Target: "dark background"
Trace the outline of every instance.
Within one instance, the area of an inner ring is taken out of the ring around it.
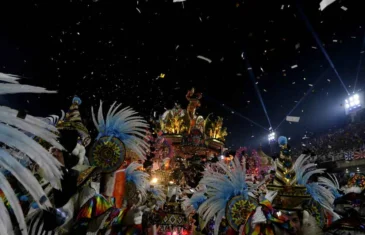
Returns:
[[[299,144],[305,134],[324,131],[345,124],[345,115],[342,103],[347,94],[299,13],[298,8],[305,13],[349,91],[353,92],[356,75],[359,71],[357,91],[364,87],[364,63],[358,69],[364,37],[365,28],[361,0],[337,1],[323,11],[319,10],[319,1],[254,0],[232,1],[187,0],[183,3],[174,3],[170,0],[112,1],[105,0],[91,1],[35,1],[1,1],[0,6],[0,72],[24,76],[23,83],[37,85],[60,91],[57,95],[37,95],[1,96],[0,104],[26,109],[33,115],[59,114],[61,109],[67,111],[75,94],[84,101],[80,108],[83,119],[88,123],[89,129],[93,129],[90,117],[90,106],[99,106],[99,100],[103,100],[108,106],[115,101],[134,108],[148,119],[156,111],[158,115],[178,102],[186,108],[185,94],[193,85],[198,92],[203,92],[202,107],[196,111],[204,116],[212,112],[223,117],[230,133],[226,145],[235,149],[241,146],[257,147],[261,144],[267,146],[267,131],[246,120],[242,115],[269,129],[269,125],[247,69],[247,61],[252,68],[253,77],[260,91],[274,130],[299,100],[312,88],[291,115],[301,117],[300,122],[291,124],[284,121],[276,131],[291,138],[292,145]],[[209,58],[212,63],[196,58],[199,55]],[[165,78],[157,78],[161,73],[165,74]],[[347,12],[340,7],[345,5]],[[297,68],[291,69],[297,63]]]

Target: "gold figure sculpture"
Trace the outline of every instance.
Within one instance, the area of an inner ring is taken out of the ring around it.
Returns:
[[[206,131],[205,131],[209,138],[212,138],[217,139],[223,141],[225,141],[225,137],[228,135],[227,130],[227,128],[223,128],[223,119],[222,117],[218,117],[216,121],[211,121],[208,116],[205,123],[205,127]]]
[[[195,90],[193,87],[191,90],[190,89],[186,95],[186,99],[190,102],[189,103],[187,107],[187,114],[189,118],[190,122],[190,126],[189,131],[195,126],[196,119],[195,112],[197,108],[201,106],[200,100],[202,96],[202,94],[200,93],[196,93],[196,94],[194,97]]]

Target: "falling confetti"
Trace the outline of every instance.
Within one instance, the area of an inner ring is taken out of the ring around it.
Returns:
[[[311,84],[307,84],[311,87],[313,87],[313,85]]]
[[[136,9],[141,15],[141,12],[139,8],[136,8]]]
[[[344,7],[346,6],[341,6],[341,9],[345,11],[347,11],[348,8]]]
[[[210,59],[200,55],[199,55],[196,57],[202,60],[207,61],[209,63],[211,63],[213,61],[211,60]]]
[[[298,67],[298,65],[293,65],[292,64],[291,69],[293,69]]]
[[[322,0],[320,3],[320,10],[322,11],[328,6],[337,0]]]

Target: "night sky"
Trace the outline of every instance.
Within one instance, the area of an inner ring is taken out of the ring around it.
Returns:
[[[0,72],[25,76],[22,82],[60,91],[57,95],[26,95],[0,97],[0,104],[24,109],[35,115],[59,114],[61,109],[67,110],[74,95],[80,96],[84,103],[80,107],[83,119],[91,126],[90,106],[98,107],[100,99],[109,105],[115,101],[134,108],[148,119],[156,111],[158,115],[178,102],[186,108],[185,93],[192,87],[203,93],[202,106],[197,112],[205,116],[211,113],[223,116],[229,133],[226,145],[230,147],[267,145],[267,136],[270,126],[255,90],[255,82],[260,92],[274,130],[293,107],[305,96],[291,115],[301,117],[300,122],[291,124],[285,121],[276,130],[278,134],[290,137],[292,142],[298,143],[305,134],[327,130],[344,124],[345,115],[342,103],[347,94],[306,24],[299,11],[304,13],[349,91],[353,93],[355,79],[358,73],[357,91],[364,88],[365,62],[358,66],[362,54],[365,29],[361,0],[338,0],[323,11],[319,10],[319,1],[253,0],[240,1],[226,0],[190,0],[175,3],[171,0],[112,1],[106,0],[83,1],[77,0],[28,1],[1,1],[0,6]],[[252,120],[263,127],[250,123],[245,117]],[[209,58],[210,63],[197,57]],[[165,74],[164,79],[158,76]]]

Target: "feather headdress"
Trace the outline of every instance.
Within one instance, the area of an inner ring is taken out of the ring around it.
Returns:
[[[330,189],[325,186],[321,183],[316,182],[308,183],[309,178],[315,174],[320,174],[325,173],[325,169],[313,169],[317,165],[314,163],[305,163],[311,157],[303,154],[299,156],[294,165],[295,173],[296,171],[297,180],[298,184],[306,187],[308,192],[312,197],[316,201],[324,208],[333,214],[334,218],[337,219],[340,217],[333,211],[333,205],[335,198],[334,194],[332,193]]]
[[[124,143],[127,148],[131,150],[135,153],[143,160],[145,159],[146,150],[148,149],[149,145],[147,141],[147,131],[148,125],[146,121],[140,116],[138,116],[136,111],[129,107],[124,108],[117,112],[120,106],[121,105],[117,105],[114,109],[116,102],[111,106],[109,110],[105,119],[103,115],[102,102],[100,102],[99,111],[98,109],[97,118],[95,117],[93,107],[92,110],[92,118],[95,125],[99,133],[97,139],[106,136],[111,137],[115,137],[119,139]]]
[[[158,185],[150,185],[148,189],[146,190],[150,193],[151,193],[153,199],[156,200],[156,204],[157,208],[162,208],[166,201],[166,194],[164,192],[162,187]]]
[[[139,192],[141,193],[142,197],[145,197],[149,186],[149,180],[148,182],[149,175],[145,172],[139,170],[137,169],[143,167],[143,165],[135,162],[131,162],[133,163],[129,164],[125,171],[126,182],[130,182],[134,184]]]
[[[60,180],[62,177],[62,173],[60,169],[61,164],[38,143],[25,133],[40,137],[51,144],[63,150],[63,147],[56,141],[57,137],[53,132],[58,132],[55,127],[38,118],[28,115],[22,118],[18,118],[18,111],[12,109],[4,106],[0,106],[0,143],[4,145],[26,154],[31,159],[40,166],[40,168],[44,171],[45,177],[56,189],[60,188]],[[29,170],[22,165],[14,154],[16,152],[10,152],[2,148],[0,151],[0,166],[13,174],[22,185],[28,190],[30,194],[40,207],[45,209],[51,205],[46,196],[42,188]],[[4,175],[0,172],[0,188],[10,205],[19,225],[20,230],[23,235],[27,234],[26,226],[23,212],[19,203],[17,196]],[[11,84],[1,84],[0,89],[0,94],[29,93],[57,93],[53,91],[48,91],[43,88],[18,84],[19,77],[12,75],[0,73],[0,81],[9,83]],[[1,201],[0,210],[1,221],[0,224],[0,231],[12,229],[9,226],[9,217],[7,209],[3,205],[3,201]]]
[[[206,190],[207,199],[199,206],[198,212],[204,221],[202,227],[204,228],[207,222],[216,216],[214,230],[216,235],[218,233],[220,224],[225,214],[226,205],[230,199],[236,196],[241,195],[248,199],[249,196],[255,191],[257,187],[246,182],[246,171],[245,167],[241,165],[238,158],[234,158],[230,167],[220,162],[216,163],[216,170],[212,167],[207,167],[200,184],[206,185],[207,191]]]

